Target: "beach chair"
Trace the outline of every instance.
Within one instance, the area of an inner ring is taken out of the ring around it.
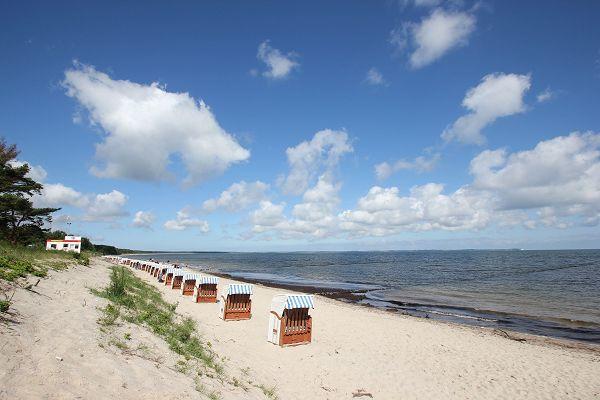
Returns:
[[[192,296],[194,293],[194,289],[196,285],[196,283],[198,279],[198,275],[194,273],[187,273],[183,275],[181,287],[181,294],[184,296]]]
[[[267,336],[268,341],[281,346],[297,345],[310,343],[312,334],[312,319],[309,314],[309,310],[314,308],[313,295],[293,294],[291,295],[277,295],[273,297],[269,319],[269,324]]]
[[[165,274],[164,278],[164,282],[165,286],[171,286],[173,278],[174,272],[175,272],[174,268],[168,268]]]
[[[210,276],[201,276],[197,281],[194,292],[194,298],[196,303],[217,303],[217,290],[218,278]]]
[[[243,320],[251,318],[251,301],[250,297],[252,293],[252,285],[244,284],[229,284],[227,290],[227,297],[221,296],[222,302],[221,300],[220,314],[222,319],[226,321],[233,320]]]
[[[174,269],[173,278],[172,277],[171,288],[174,289],[181,289],[184,273],[182,270],[178,269]]]
[[[164,282],[165,275],[169,267],[165,266],[166,265],[161,265],[159,269],[159,274],[158,272],[157,278],[158,282]]]
[[[153,277],[157,278],[162,268],[163,268],[161,264],[156,264],[155,268],[152,274]]]

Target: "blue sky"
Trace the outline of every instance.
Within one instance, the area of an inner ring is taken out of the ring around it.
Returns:
[[[21,147],[20,161],[29,163],[47,187],[35,204],[64,207],[55,217],[54,226],[91,237],[94,241],[132,248],[172,250],[278,250],[480,248],[553,248],[596,247],[600,236],[600,31],[598,2],[545,2],[481,1],[403,0],[375,2],[144,2],[137,3],[23,2],[2,5],[0,16],[1,92],[0,135]]]

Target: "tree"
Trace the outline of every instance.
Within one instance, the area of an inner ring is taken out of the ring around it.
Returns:
[[[14,162],[19,153],[16,145],[7,145],[4,139],[0,139],[0,238],[6,239],[13,244],[19,243],[26,244],[30,243],[37,238],[43,238],[44,224],[51,222],[51,214],[61,208],[34,208],[31,200],[31,196],[42,193],[43,185],[28,177],[29,167],[26,163],[18,167]]]

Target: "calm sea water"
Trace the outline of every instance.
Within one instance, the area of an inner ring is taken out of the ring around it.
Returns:
[[[399,309],[410,314],[474,325],[495,327],[545,335],[600,343],[600,250],[550,251],[531,251],[507,250],[503,251],[428,251],[277,253],[170,253],[147,256],[162,260],[173,260],[242,278],[272,283],[366,292],[363,302],[374,306]]]

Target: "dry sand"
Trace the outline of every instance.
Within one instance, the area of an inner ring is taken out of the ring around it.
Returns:
[[[288,291],[254,285],[252,320],[225,323],[218,316],[219,304],[198,304],[161,284],[144,272],[134,271],[137,275],[159,287],[168,301],[179,302],[178,312],[196,318],[200,330],[219,355],[225,356],[228,373],[240,376],[242,369],[249,371],[244,377],[268,386],[276,385],[279,399],[351,399],[360,389],[377,399],[600,399],[600,352],[599,348],[584,349],[553,344],[543,339],[530,337],[526,343],[501,337],[488,330],[449,324],[371,309],[316,296],[313,317],[313,342],[309,345],[281,348],[266,341],[270,302],[273,295]],[[75,399],[109,398],[136,399],[203,398],[194,388],[190,378],[169,368],[175,360],[163,343],[141,328],[131,334],[152,343],[154,354],[162,354],[160,362],[98,346],[104,340],[96,323],[103,300],[91,295],[85,287],[103,287],[108,280],[107,262],[94,260],[90,268],[80,267],[58,273],[41,282],[36,289],[40,295],[20,290],[15,297],[16,322],[0,325],[0,399]],[[249,392],[207,381],[207,387],[218,389],[226,399],[266,398],[255,388]],[[219,293],[232,281],[220,278]]]

